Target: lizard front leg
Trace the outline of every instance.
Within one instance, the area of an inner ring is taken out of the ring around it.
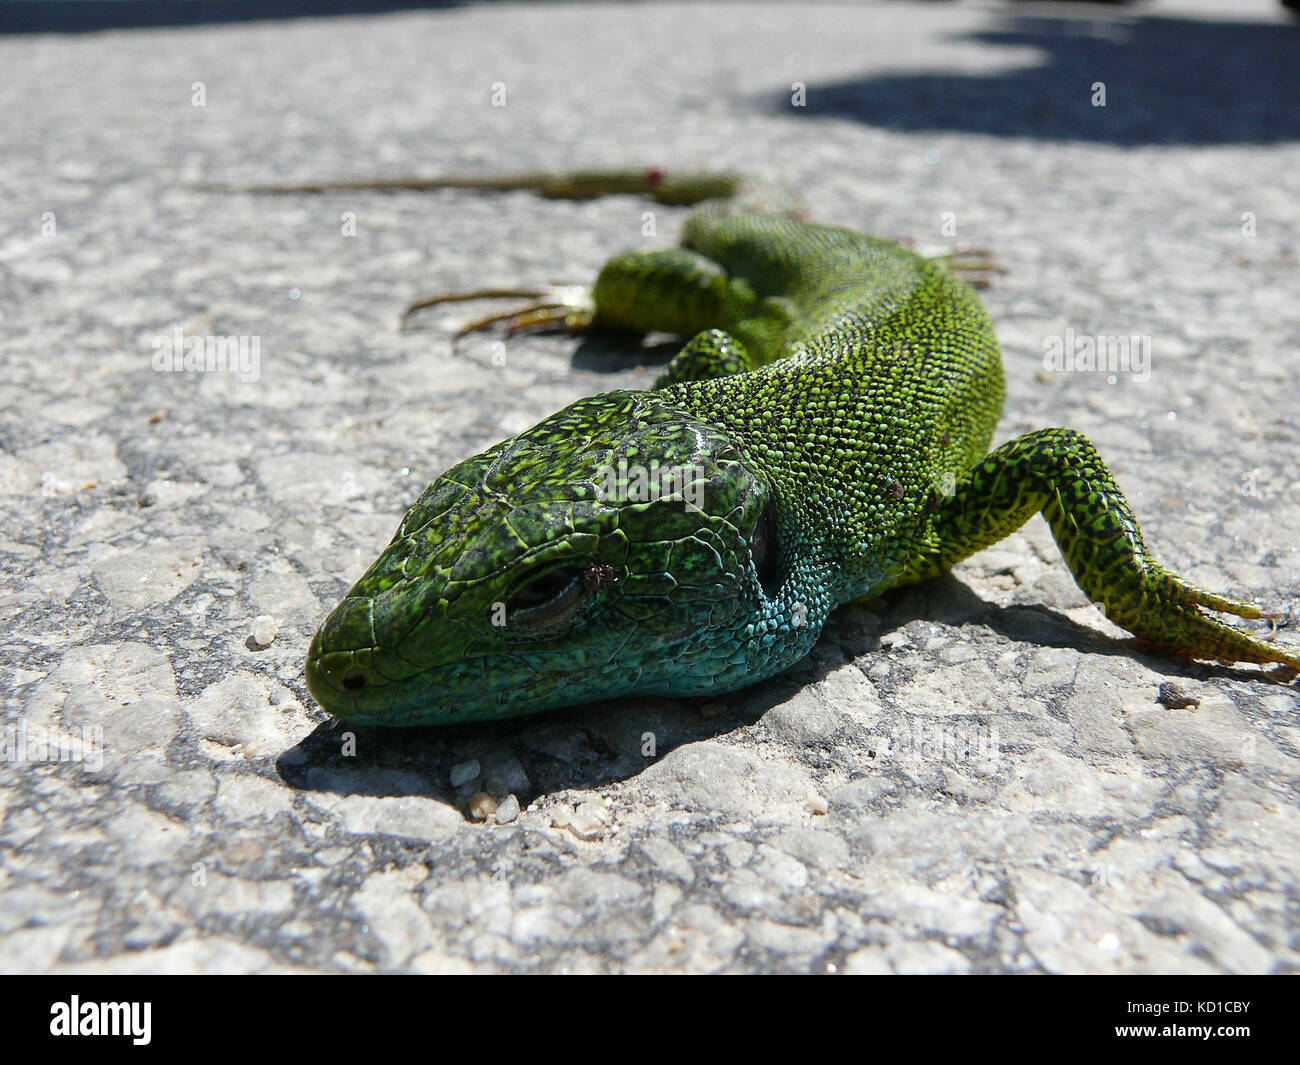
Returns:
[[[1138,524],[1122,493],[1088,438],[1074,431],[1060,428],[1037,431],[1010,441],[976,464],[957,484],[953,493],[940,501],[932,517],[925,542],[907,576],[913,581],[945,570],[967,556],[1007,536],[1037,512],[1043,513],[1078,585],[1118,625],[1154,646],[1184,656],[1228,662],[1281,663],[1300,670],[1300,653],[1252,637],[1205,613],[1210,610],[1253,619],[1265,616],[1257,607],[1200,589],[1164,569],[1148,553]]]
[[[721,329],[710,329],[696,335],[674,356],[656,382],[654,388],[662,388],[684,381],[699,381],[748,372],[753,369],[753,362],[745,346],[735,337]]]

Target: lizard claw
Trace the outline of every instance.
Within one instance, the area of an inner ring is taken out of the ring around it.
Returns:
[[[991,286],[993,274],[1004,274],[1008,271],[999,263],[993,253],[985,249],[969,245],[956,245],[942,251],[942,246],[922,248],[914,238],[904,237],[895,240],[899,245],[937,263],[973,288],[985,289]]]
[[[441,294],[414,302],[404,311],[398,329],[405,331],[411,317],[422,309],[447,303],[486,299],[523,299],[529,301],[524,306],[478,318],[462,326],[454,336],[459,339],[470,333],[484,331],[499,323],[507,323],[507,336],[558,328],[570,332],[582,331],[591,326],[594,310],[590,288],[568,284],[532,289],[490,289]]]
[[[1274,618],[1285,615],[1267,614],[1256,606],[1207,591],[1157,567],[1142,577],[1147,593],[1141,615],[1117,622],[1142,639],[1175,653],[1228,663],[1245,662],[1262,665],[1278,663],[1300,673],[1300,651],[1260,639],[1225,624],[1204,612],[1207,610],[1253,620]]]
[[[990,287],[993,274],[1006,274],[1007,270],[999,263],[993,253],[985,249],[971,246],[958,246],[951,251],[934,257],[953,274],[974,288],[983,289]]]

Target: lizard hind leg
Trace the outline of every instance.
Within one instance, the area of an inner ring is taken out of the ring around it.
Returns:
[[[605,263],[593,286],[564,285],[530,288],[502,288],[443,293],[412,303],[402,315],[402,328],[420,310],[449,303],[485,299],[513,299],[526,301],[522,306],[482,317],[460,327],[457,338],[505,322],[509,333],[558,329],[576,333],[595,327],[643,333],[657,331],[689,336],[718,324],[730,309],[747,306],[754,301],[748,288],[730,278],[722,267],[700,254],[680,248],[621,254]]]
[[[973,288],[984,289],[991,287],[994,275],[1007,272],[992,253],[984,249],[968,246],[959,246],[949,252],[934,256],[932,260],[940,265],[954,276],[964,281]]]
[[[1198,588],[1164,569],[1146,550],[1139,526],[1121,491],[1088,439],[1069,429],[1047,429],[1012,440],[981,460],[957,483],[954,493],[941,500],[930,525],[929,540],[911,569],[913,580],[940,571],[1010,534],[1036,512],[1042,511],[1078,585],[1111,621],[1158,648],[1186,657],[1253,664],[1281,663],[1300,671],[1300,651],[1262,641],[1211,616],[1207,610],[1250,618],[1265,616],[1256,606]]]
[[[578,333],[590,327],[594,314],[594,305],[590,288],[582,285],[555,285],[546,287],[522,289],[486,289],[438,294],[412,303],[401,315],[399,330],[405,331],[413,315],[424,309],[449,303],[491,299],[524,299],[526,303],[511,310],[497,312],[474,320],[460,327],[455,336],[457,340],[470,333],[484,331],[499,323],[506,323],[508,335],[555,329]]]
[[[1007,273],[994,254],[986,249],[969,245],[958,245],[945,251],[929,250],[924,253],[924,257],[949,273],[976,289],[986,289],[991,287],[994,275]],[[918,251],[915,239],[902,239],[897,242],[910,250]]]

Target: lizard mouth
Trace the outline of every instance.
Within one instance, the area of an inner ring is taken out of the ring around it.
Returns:
[[[439,665],[395,679],[379,672],[375,649],[322,651],[318,635],[309,652],[305,670],[307,690],[322,709],[337,719],[360,725],[421,725],[481,721],[568,704],[562,693],[576,682],[573,672],[560,669],[540,669],[523,676],[493,670],[494,656],[479,656]],[[536,706],[522,711],[517,707],[521,695]]]
[[[305,671],[307,688],[311,696],[327,713],[339,718],[348,718],[362,712],[359,696],[368,692],[373,699],[373,689],[382,686],[383,682],[375,683],[370,673],[361,667],[356,660],[358,652],[320,652],[318,635],[309,653]]]
[[[371,687],[370,677],[357,666],[332,667],[325,662],[325,657],[316,652],[308,658],[306,669],[306,682],[308,690],[314,700],[329,713],[338,717],[346,717],[357,711],[356,701],[351,697]],[[334,659],[341,657],[341,653],[333,652],[327,658]]]
[[[419,674],[399,680],[391,680],[357,664],[357,657],[368,652],[336,652],[310,655],[305,670],[307,690],[320,707],[334,718],[356,724],[403,724],[402,716],[410,716],[412,724],[419,724],[420,710],[430,714],[439,713],[436,699],[431,694],[427,674]]]

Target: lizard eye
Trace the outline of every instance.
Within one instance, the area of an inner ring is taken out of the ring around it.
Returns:
[[[585,570],[579,568],[563,568],[549,571],[525,583],[516,590],[507,602],[507,625],[527,625],[552,624],[566,618],[586,597],[589,591],[583,579]]]
[[[760,585],[766,594],[772,594],[776,580],[779,549],[775,509],[769,502],[765,507],[754,528],[750,541],[750,557],[756,571]]]

